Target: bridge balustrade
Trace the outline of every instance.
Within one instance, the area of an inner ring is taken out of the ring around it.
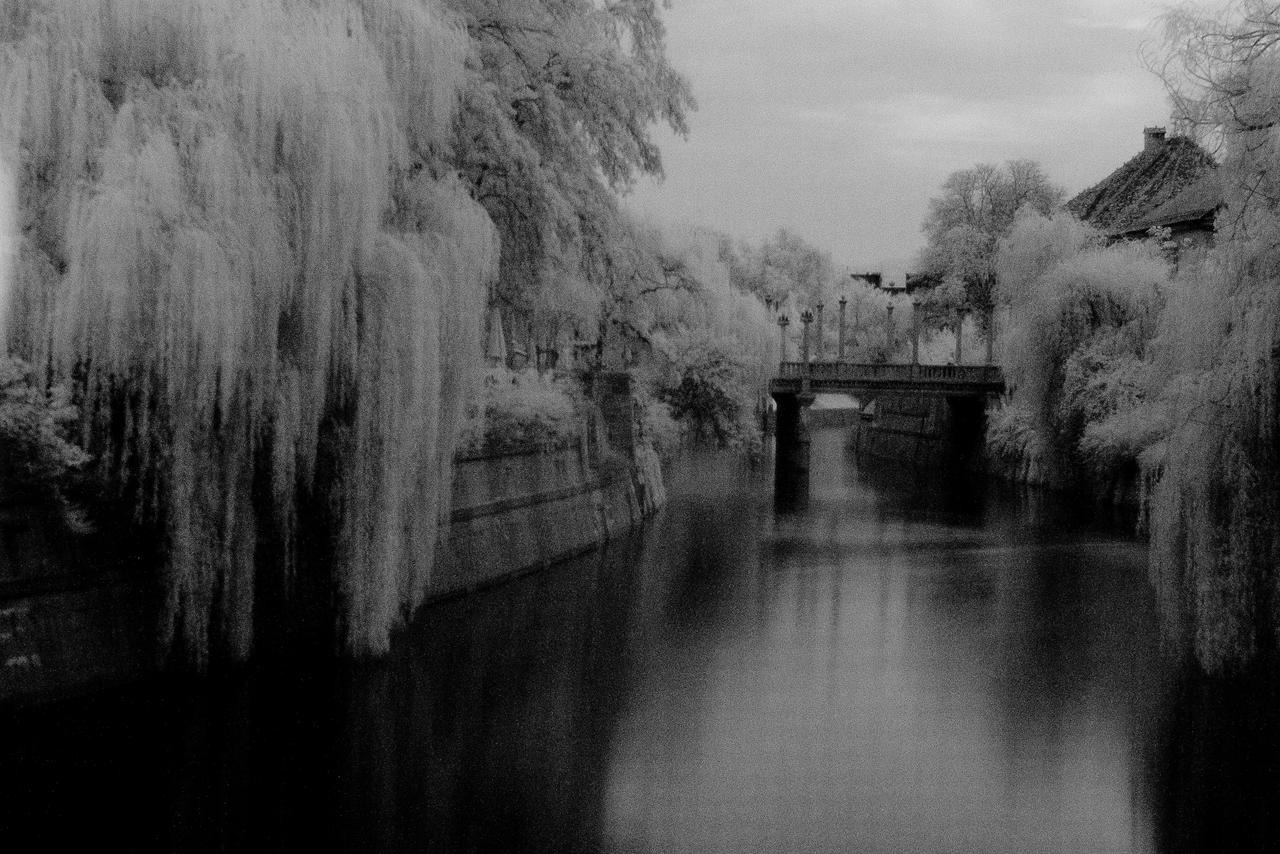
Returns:
[[[843,383],[944,383],[989,385],[1003,383],[1003,378],[1000,366],[988,365],[973,366],[965,365],[931,365],[886,363],[810,362],[791,361],[780,363],[779,378],[783,379],[838,382]]]

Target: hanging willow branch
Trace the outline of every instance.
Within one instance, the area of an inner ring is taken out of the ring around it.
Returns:
[[[107,477],[163,530],[164,640],[202,664],[212,651],[243,658],[253,646],[255,586],[264,574],[326,573],[335,583],[344,645],[355,653],[385,650],[391,629],[422,599],[431,567],[437,518],[448,495],[450,453],[479,347],[483,295],[497,263],[491,221],[461,186],[424,168],[448,142],[466,47],[466,32],[431,3],[418,0],[253,0],[39,0],[2,6],[0,32],[10,39],[0,71],[6,120],[20,115],[20,200],[26,224],[9,330],[43,330],[23,338],[24,358],[82,383],[85,439]],[[293,545],[316,536],[333,538],[332,567],[297,564]],[[264,540],[282,545],[283,566],[259,567],[255,557]],[[321,520],[303,506],[327,508]]]

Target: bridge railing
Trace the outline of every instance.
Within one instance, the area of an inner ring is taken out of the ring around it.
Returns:
[[[791,361],[780,363],[779,377],[783,379],[808,379],[812,381],[832,381],[850,383],[916,382],[970,384],[997,384],[1003,381],[1001,367],[993,365],[932,365],[884,363],[880,364],[837,362],[808,362]]]

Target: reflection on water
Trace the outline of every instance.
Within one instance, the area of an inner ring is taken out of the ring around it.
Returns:
[[[429,609],[388,660],[333,670],[277,662],[226,675],[211,686],[166,685],[0,720],[0,831],[61,847],[71,836],[121,840],[132,850],[284,850],[612,852],[1263,851],[1280,836],[1272,810],[1280,791],[1276,690],[1189,676],[1161,646],[1140,544],[1048,498],[1018,499],[935,474],[856,469],[832,433],[815,437],[811,501],[796,513],[774,510],[769,472],[751,473],[725,458],[691,461],[657,525],[605,554]]]
[[[671,630],[650,646],[617,737],[610,776],[608,838],[620,850],[673,851],[871,851],[1147,850],[1151,823],[1140,757],[1159,703],[1162,663],[1142,571],[1144,551],[1129,539],[1086,529],[1069,531],[1042,506],[1032,519],[961,484],[946,492],[903,471],[865,483],[828,438],[816,449],[811,500],[803,513],[777,518],[764,495],[728,486],[671,525],[679,528],[662,541],[676,594],[663,604]],[[678,594],[689,585],[711,590],[694,601]]]

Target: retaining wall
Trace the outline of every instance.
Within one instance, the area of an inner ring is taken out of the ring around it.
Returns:
[[[452,514],[438,537],[436,565],[428,591],[428,600],[455,595],[591,551],[627,533],[666,501],[661,466],[655,451],[644,442],[623,452],[611,451],[606,443],[582,441],[563,448],[460,458],[455,461]],[[102,557],[66,535],[48,513],[0,500],[0,704],[57,698],[135,681],[154,671],[153,627],[145,605],[150,592],[145,572],[101,568]]]
[[[135,575],[124,570],[96,540],[66,536],[55,509],[29,497],[0,494],[0,701],[58,697],[131,681],[145,674],[149,660],[143,604],[146,591]]]
[[[948,432],[950,425],[950,416],[945,398],[927,395],[897,394],[883,394],[875,399],[874,416],[858,419],[852,426],[851,444],[859,454],[920,465],[932,464],[942,460],[948,449]]]
[[[454,472],[453,508],[448,526],[442,530],[429,595],[433,597],[447,596],[525,572],[532,571],[597,548],[631,530],[665,501],[660,464],[650,448],[641,445],[629,456],[593,460],[584,441],[566,448],[472,457],[456,460]]]
[[[852,428],[851,444],[858,453],[919,466],[956,465],[980,467],[984,465],[985,401],[982,397],[959,395],[952,397],[940,395],[904,393],[886,393],[876,396],[871,416],[860,419]]]

